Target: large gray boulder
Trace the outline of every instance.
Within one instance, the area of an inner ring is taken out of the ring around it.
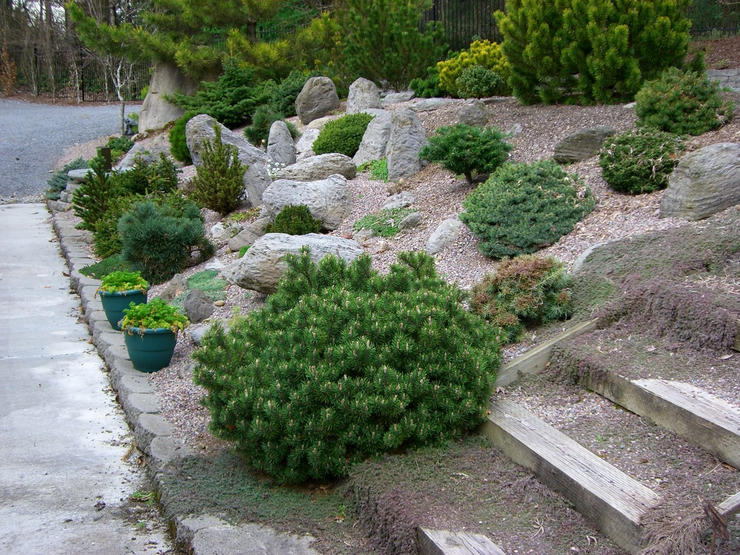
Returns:
[[[715,213],[740,203],[740,143],[717,143],[687,154],[681,159],[669,178],[669,183],[662,199],[660,213],[661,217],[677,217],[693,220],[703,219]]]
[[[275,180],[263,193],[263,201],[262,216],[273,218],[285,207],[291,205],[306,205],[314,218],[321,220],[323,227],[328,230],[336,229],[349,212],[350,202],[347,181],[342,175],[333,175],[323,180],[306,182],[283,179]]]
[[[281,120],[277,120],[271,126],[268,137],[267,148],[267,155],[269,159],[279,164],[287,166],[296,163],[296,149],[294,141],[287,124]]]
[[[210,298],[201,290],[195,289],[187,292],[184,297],[183,302],[183,307],[186,315],[191,322],[195,323],[203,321],[212,315],[214,311],[214,305]]]
[[[245,138],[233,132],[208,115],[200,114],[189,120],[186,126],[186,142],[194,164],[199,167],[202,163],[202,155],[205,140],[215,141],[215,127],[219,126],[221,130],[221,139],[223,143],[236,147],[239,160],[247,167],[243,180],[249,202],[255,206],[261,204],[263,191],[272,181],[267,170],[268,159],[266,153],[250,144]]]
[[[296,111],[301,123],[305,125],[316,119],[326,115],[333,110],[339,108],[339,100],[334,83],[329,77],[312,77],[306,81],[304,86],[296,99]]]
[[[354,163],[359,166],[364,163],[374,160],[378,160],[385,157],[391,129],[391,112],[384,110],[372,110],[374,117],[369,123],[364,134],[360,145],[356,153],[353,158]]]
[[[380,90],[375,83],[367,79],[360,77],[350,85],[348,95],[346,112],[349,114],[362,112],[367,109],[375,109],[380,108],[381,104],[380,97]]]
[[[323,179],[335,174],[339,174],[348,179],[353,179],[356,175],[356,166],[351,158],[341,153],[329,153],[306,158],[282,169],[276,174],[276,179],[287,179],[301,181],[313,181]]]
[[[191,94],[197,91],[199,83],[187,77],[173,63],[157,63],[154,67],[148,91],[140,112],[138,126],[140,132],[159,129],[182,116],[184,112],[181,108],[165,100],[165,95],[176,93]]]
[[[419,153],[426,141],[425,131],[418,116],[411,109],[400,109],[393,112],[391,118],[391,129],[386,153],[388,166],[389,180],[393,181],[413,175],[420,171],[422,166],[419,157]]]
[[[362,254],[364,250],[353,240],[319,234],[291,235],[276,233],[268,233],[257,240],[242,257],[223,270],[223,275],[227,281],[240,287],[266,293],[274,292],[278,282],[288,270],[284,258],[286,254],[299,254],[302,247],[306,246],[310,248],[311,259],[316,262],[328,255],[335,255],[349,262]]]
[[[588,159],[596,155],[599,151],[604,140],[608,137],[615,134],[616,130],[612,127],[606,126],[598,126],[591,128],[583,128],[569,135],[557,143],[555,147],[553,156],[554,160],[560,163],[572,163]]]

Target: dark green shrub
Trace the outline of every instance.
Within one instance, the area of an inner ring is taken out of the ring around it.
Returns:
[[[110,174],[110,178],[114,183],[115,189],[128,194],[165,194],[176,190],[178,186],[178,175],[180,171],[165,154],[161,153],[159,159],[156,163],[149,163],[137,157],[132,167],[124,171],[115,171]]]
[[[507,137],[496,128],[481,128],[460,123],[454,126],[444,126],[439,128],[434,135],[429,137],[428,144],[423,147],[419,154],[420,158],[440,163],[446,168],[456,174],[464,175],[468,183],[472,183],[474,174],[490,173],[506,161],[509,151],[514,147],[503,140]]]
[[[273,222],[270,223],[266,226],[265,233],[283,233],[293,235],[302,235],[310,233],[319,233],[322,227],[322,222],[314,218],[306,205],[290,205],[283,208],[276,216]]]
[[[715,129],[728,122],[733,116],[734,107],[731,102],[722,100],[719,95],[719,85],[715,82],[710,81],[706,75],[692,72],[684,72],[676,68],[671,68],[664,72],[659,79],[645,83],[635,97],[635,109],[640,125],[655,127],[663,131],[679,134],[699,135],[707,131]]]
[[[114,164],[122,159],[125,154],[132,148],[134,144],[132,140],[125,136],[121,136],[119,137],[113,137],[108,140],[105,146],[111,149],[111,159]]]
[[[211,430],[218,436],[232,442],[251,465],[283,482],[293,483],[346,476],[352,464],[378,454],[401,448],[439,442],[475,428],[484,420],[488,398],[501,356],[492,328],[463,306],[464,292],[436,276],[432,257],[424,253],[403,253],[385,276],[371,269],[371,258],[365,254],[349,264],[331,255],[315,265],[305,250],[301,256],[287,256],[288,272],[264,308],[234,322],[226,334],[219,325],[213,327],[194,356],[197,363],[193,379],[208,391],[202,402],[211,410]]]
[[[425,75],[426,69],[442,57],[446,49],[441,24],[433,22],[425,24],[424,31],[420,31],[423,12],[432,4],[427,0],[412,0],[400,2],[396,0],[346,0],[336,14],[340,24],[343,50],[343,62],[349,75],[361,76],[378,83],[385,83],[398,90],[403,90],[413,78]]]
[[[566,319],[572,315],[572,306],[569,288],[571,280],[565,271],[563,264],[552,258],[544,258],[533,255],[524,255],[511,259],[504,259],[494,273],[488,274],[477,284],[473,287],[471,309],[499,329],[502,344],[518,341],[525,328],[557,320]]]
[[[245,128],[244,133],[247,139],[254,145],[259,147],[265,144],[268,140],[270,128],[275,121],[283,120],[284,117],[282,113],[273,110],[272,106],[266,105],[262,105],[255,110],[252,121],[252,125]],[[285,122],[293,138],[297,137],[298,132],[294,125],[289,122]]]
[[[145,279],[156,284],[167,280],[184,269],[190,260],[193,249],[197,248],[201,250],[201,256],[208,256],[213,253],[213,248],[205,238],[203,223],[198,207],[192,202],[188,203],[181,216],[177,214],[168,206],[159,207],[154,202],[144,201],[134,205],[131,210],[120,218],[118,225],[122,246],[122,257],[136,269],[140,270]]]
[[[315,154],[336,153],[342,153],[352,158],[357,151],[361,142],[367,126],[374,116],[364,113],[358,113],[356,114],[349,114],[328,122],[323,128],[314,142],[312,148]]]
[[[54,173],[52,177],[47,182],[47,190],[45,194],[46,199],[57,200],[60,198],[60,193],[65,190],[68,182],[68,178],[67,173],[72,170],[77,169],[83,169],[89,167],[87,162],[83,158],[78,158],[68,163],[60,170]]]
[[[460,97],[465,98],[478,98],[489,97],[503,94],[506,90],[506,84],[504,80],[498,73],[479,65],[474,65],[463,69],[461,74],[456,81],[457,92]]]
[[[554,161],[542,161],[529,164],[505,164],[462,202],[466,212],[460,215],[461,219],[479,239],[478,249],[485,255],[494,258],[509,257],[533,252],[550,245],[572,230],[576,223],[593,209],[595,202],[589,189],[580,194],[577,180],[567,174]]]
[[[81,274],[94,279],[102,279],[102,277],[114,271],[131,271],[132,269],[130,265],[121,258],[120,254],[116,254],[103,259],[99,262],[84,267],[79,270]]]
[[[83,220],[77,227],[94,232],[96,223],[102,218],[109,204],[120,192],[115,184],[105,172],[102,161],[92,159],[90,164],[93,171],[89,173],[79,188],[75,190],[72,196],[72,202],[74,213]]]
[[[414,91],[415,96],[422,98],[431,98],[444,96],[444,92],[440,87],[439,74],[436,64],[427,68],[426,73],[426,77],[418,77],[412,80],[408,87]]]
[[[189,120],[199,114],[199,112],[191,111],[186,113],[176,120],[169,132],[170,152],[175,159],[187,165],[193,164],[189,149],[186,140],[186,126]]]
[[[359,220],[355,222],[353,228],[356,232],[362,229],[369,229],[373,231],[378,235],[382,237],[390,237],[396,235],[399,231],[399,224],[404,218],[413,212],[413,209],[403,208],[381,210],[380,212],[366,215]]]
[[[197,173],[193,180],[193,191],[190,197],[202,206],[225,215],[238,207],[245,193],[243,177],[247,167],[240,162],[236,147],[223,143],[221,139],[221,129],[218,125],[214,127],[215,133],[214,141],[205,140],[203,144],[202,164],[195,169]]]
[[[453,96],[462,96],[462,92],[458,90],[458,81],[465,69],[475,66],[479,66],[495,73],[502,79],[500,94],[509,94],[510,90],[505,82],[509,74],[509,65],[500,44],[486,40],[474,40],[468,49],[462,51],[447,59],[437,63],[440,86]],[[488,73],[478,72],[478,75],[488,76]],[[472,84],[470,79],[468,83]]]
[[[685,16],[689,0],[660,0],[649,2],[638,0],[557,0],[550,2],[535,0],[507,0],[505,10],[495,14],[498,27],[504,37],[503,48],[511,68],[509,82],[516,96],[525,103],[546,102],[612,103],[632,99],[643,81],[657,77],[664,68],[681,65],[688,49],[690,22]]]
[[[607,138],[602,147],[599,160],[604,180],[616,191],[632,194],[650,193],[665,188],[668,184],[668,178],[679,161],[678,155],[684,150],[683,142],[680,137],[648,127],[629,131],[620,135]]]

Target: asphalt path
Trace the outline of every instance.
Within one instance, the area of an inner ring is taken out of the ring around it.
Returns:
[[[0,99],[0,199],[37,200],[45,190],[52,168],[67,147],[108,135],[120,134],[120,104],[98,105],[54,105],[33,103],[11,99]]]

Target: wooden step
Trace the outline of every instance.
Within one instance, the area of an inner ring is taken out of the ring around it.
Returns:
[[[503,551],[486,536],[467,532],[452,532],[444,530],[434,530],[418,527],[417,534],[418,554],[423,555],[506,555]]]
[[[588,372],[580,379],[584,386],[629,410],[675,433],[688,441],[698,445],[728,464],[740,469],[740,408],[712,395],[697,387],[681,382],[658,379],[643,379],[631,380],[611,372]]]
[[[642,533],[641,518],[645,511],[656,504],[660,500],[654,492],[586,449],[576,442],[515,403],[504,400],[496,400],[490,404],[490,414],[482,429],[483,433],[509,457],[519,464],[533,471],[543,483],[562,494],[574,504],[576,509],[625,550],[634,553],[640,550]]]

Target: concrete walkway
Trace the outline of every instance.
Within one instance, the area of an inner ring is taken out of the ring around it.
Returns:
[[[159,524],[136,519],[129,498],[137,489],[148,488],[143,471],[126,461],[133,439],[110,390],[104,365],[90,342],[87,327],[78,321],[80,299],[70,292],[70,282],[50,226],[47,208],[40,204],[0,205],[0,411],[0,553],[42,554],[93,553],[164,553],[171,547]]]

